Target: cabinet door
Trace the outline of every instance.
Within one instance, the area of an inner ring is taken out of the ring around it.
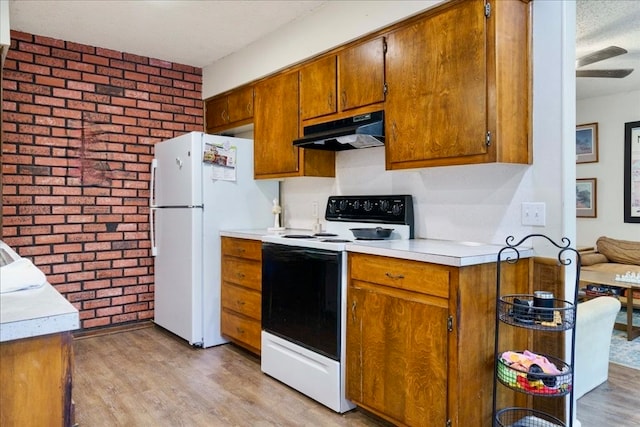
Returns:
[[[486,23],[483,0],[472,0],[454,4],[407,27],[402,28],[390,34],[387,39],[386,65],[388,90],[385,106],[386,116],[386,157],[388,169],[424,166],[423,160],[455,158],[487,153],[486,135],[487,123],[487,80]]]
[[[358,281],[352,281],[348,293],[347,338],[347,397],[365,408],[369,408],[403,425],[424,426],[445,426],[447,417],[448,332],[447,328],[448,310],[446,300]]]
[[[253,87],[248,87],[246,88],[240,89],[233,92],[228,95],[228,112],[229,122],[233,123],[253,117],[253,110],[254,94]]]
[[[339,73],[340,107],[342,111],[384,101],[384,50],[385,42],[384,38],[380,37],[347,49],[339,54]]]
[[[207,131],[210,131],[229,122],[229,117],[227,96],[223,96],[207,100],[205,104],[206,108],[206,127]]]
[[[292,72],[275,76],[260,82],[255,89],[254,134],[254,173],[257,178],[269,178],[281,176],[294,176],[298,173],[299,161],[299,149],[293,146],[292,141],[298,137],[298,72]]]
[[[337,112],[336,91],[336,57],[333,55],[314,61],[300,70],[300,92],[301,108],[300,115],[302,120],[313,118],[335,113]]]

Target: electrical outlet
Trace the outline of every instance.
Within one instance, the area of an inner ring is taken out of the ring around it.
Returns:
[[[319,218],[319,210],[318,212],[319,206],[317,201],[313,201],[312,204],[312,218],[317,219],[315,218]]]
[[[543,202],[522,202],[522,217],[521,219],[522,225],[541,226],[546,226],[546,204]]]

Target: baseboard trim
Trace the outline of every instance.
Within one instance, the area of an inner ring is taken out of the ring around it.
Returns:
[[[113,334],[117,333],[126,332],[152,327],[155,325],[152,320],[122,324],[108,326],[90,329],[84,329],[72,332],[74,340],[75,340]]]

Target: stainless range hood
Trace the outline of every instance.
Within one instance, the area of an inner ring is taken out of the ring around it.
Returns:
[[[293,141],[293,145],[302,148],[335,151],[383,146],[384,144],[384,111],[374,112],[305,127],[304,130],[304,137]]]

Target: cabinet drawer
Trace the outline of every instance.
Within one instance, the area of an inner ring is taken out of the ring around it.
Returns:
[[[350,277],[354,279],[422,293],[445,298],[449,298],[450,272],[447,267],[419,262],[379,256],[349,253]]]
[[[259,352],[261,348],[261,322],[241,316],[223,309],[222,311],[221,324],[221,330],[222,334],[233,340],[257,350]]]
[[[222,237],[221,240],[222,255],[225,255],[261,261],[261,250],[262,246],[261,241],[257,241],[246,239],[228,238],[230,237]]]
[[[261,263],[257,261],[247,260],[225,256],[223,257],[222,276],[222,280],[241,285],[256,290],[261,290],[261,278],[262,268]]]
[[[221,296],[222,306],[228,309],[245,315],[259,321],[261,320],[261,294],[256,291],[238,287],[228,283],[223,283],[221,290]]]

